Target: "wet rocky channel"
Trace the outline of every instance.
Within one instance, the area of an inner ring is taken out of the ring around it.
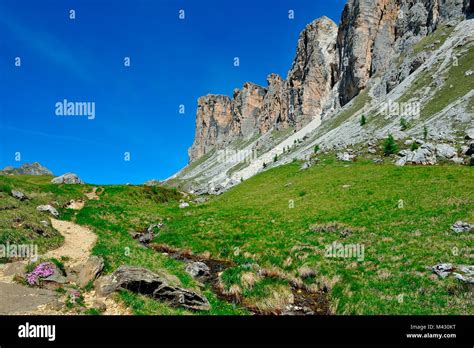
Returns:
[[[161,244],[156,244],[152,243],[145,246],[166,255],[171,258],[181,261],[186,264],[198,263],[202,263],[207,266],[202,273],[196,272],[195,277],[203,283],[210,285],[213,292],[219,299],[235,304],[244,308],[256,315],[330,315],[329,305],[326,296],[323,292],[313,293],[302,287],[291,286],[293,297],[293,303],[287,306],[285,310],[277,313],[273,312],[263,312],[257,308],[247,305],[241,301],[235,296],[224,293],[219,285],[219,275],[227,269],[236,265],[229,261],[206,258],[186,252]]]

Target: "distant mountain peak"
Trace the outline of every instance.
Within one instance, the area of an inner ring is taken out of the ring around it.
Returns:
[[[0,174],[7,175],[32,175],[37,176],[44,175],[48,175],[52,176],[53,174],[49,169],[43,166],[37,162],[32,163],[23,163],[20,167],[16,168],[12,166],[8,166],[1,170]]]

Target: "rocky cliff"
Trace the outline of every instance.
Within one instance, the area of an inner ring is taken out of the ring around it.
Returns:
[[[319,117],[329,98],[330,93],[336,79],[337,63],[336,45],[337,25],[327,17],[322,17],[308,25],[300,35],[297,46],[297,53],[286,80],[275,74],[268,75],[266,88],[247,82],[242,89],[236,89],[232,99],[226,96],[218,95],[208,95],[199,99],[196,120],[196,131],[194,143],[189,150],[189,156],[191,162],[199,158],[213,149],[222,148],[237,138],[249,138],[256,134],[264,134],[276,125],[284,128],[290,126],[302,127],[315,117]]]
[[[339,73],[341,81],[339,87],[340,103],[344,105],[365,88],[371,76],[381,75],[388,70],[394,58],[411,49],[413,45],[432,32],[440,25],[454,23],[465,16],[469,11],[469,0],[376,0],[351,0],[346,4],[342,16],[338,34],[337,43],[339,58]],[[387,87],[389,91],[393,86],[386,81]]]
[[[426,57],[422,54],[399,65],[393,63],[396,59],[412,52],[414,45],[441,25],[450,25],[465,17],[470,10],[470,0],[349,0],[344,8],[339,27],[327,17],[322,17],[309,24],[299,36],[294,62],[285,79],[272,73],[267,79],[267,88],[247,82],[242,89],[235,89],[233,97],[210,95],[199,99],[196,120],[196,133],[194,142],[189,151],[190,163],[214,149],[223,148],[237,139],[248,139],[257,134],[263,135],[274,127],[283,128],[294,126],[297,131],[316,118],[323,119],[349,102],[371,83],[374,77],[378,77],[373,93],[379,98],[384,96],[425,61]]]

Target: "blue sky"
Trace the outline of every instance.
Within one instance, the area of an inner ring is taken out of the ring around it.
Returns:
[[[194,138],[197,98],[210,93],[232,95],[232,91],[249,81],[266,86],[266,76],[273,72],[285,77],[294,57],[298,35],[305,26],[316,18],[326,15],[338,24],[345,0],[242,0],[238,1],[208,0],[85,0],[79,1],[57,0],[1,0],[0,5],[0,162],[0,167],[38,161],[59,175],[65,172],[75,172],[87,182],[102,184],[125,183],[142,183],[149,179],[166,179],[188,163],[187,150]],[[95,119],[77,116],[63,117],[55,115],[55,103],[64,101],[95,102]],[[124,57],[131,57],[131,67],[124,67]],[[233,57],[240,57],[240,67],[233,67]],[[178,19],[179,9],[185,9],[185,20]],[[289,9],[295,10],[295,20],[288,20]],[[76,10],[76,20],[69,19],[70,9]],[[21,67],[15,66],[15,57],[21,57]],[[179,114],[179,105],[185,105],[185,114]],[[130,152],[130,161],[124,161],[124,152]],[[21,162],[15,162],[16,152],[21,153]]]

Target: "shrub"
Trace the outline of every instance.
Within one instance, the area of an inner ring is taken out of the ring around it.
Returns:
[[[409,125],[408,121],[404,118],[402,117],[400,120],[400,122],[401,130],[404,131],[409,128],[410,125]]]
[[[319,152],[320,148],[319,145],[315,145],[314,150],[314,152],[315,154]]]
[[[414,151],[418,149],[419,147],[419,145],[415,142],[414,141],[411,145],[410,149],[412,150],[410,151]]]
[[[398,152],[398,147],[392,135],[390,133],[385,141],[384,140],[383,146],[384,150],[384,154],[387,156],[395,153]]]
[[[275,154],[273,161],[276,162],[278,161],[278,156],[279,155]]]
[[[428,130],[426,126],[424,126],[423,131],[423,138],[426,142],[428,135]]]
[[[360,126],[364,126],[366,123],[366,118],[364,114],[363,113],[360,119]]]

